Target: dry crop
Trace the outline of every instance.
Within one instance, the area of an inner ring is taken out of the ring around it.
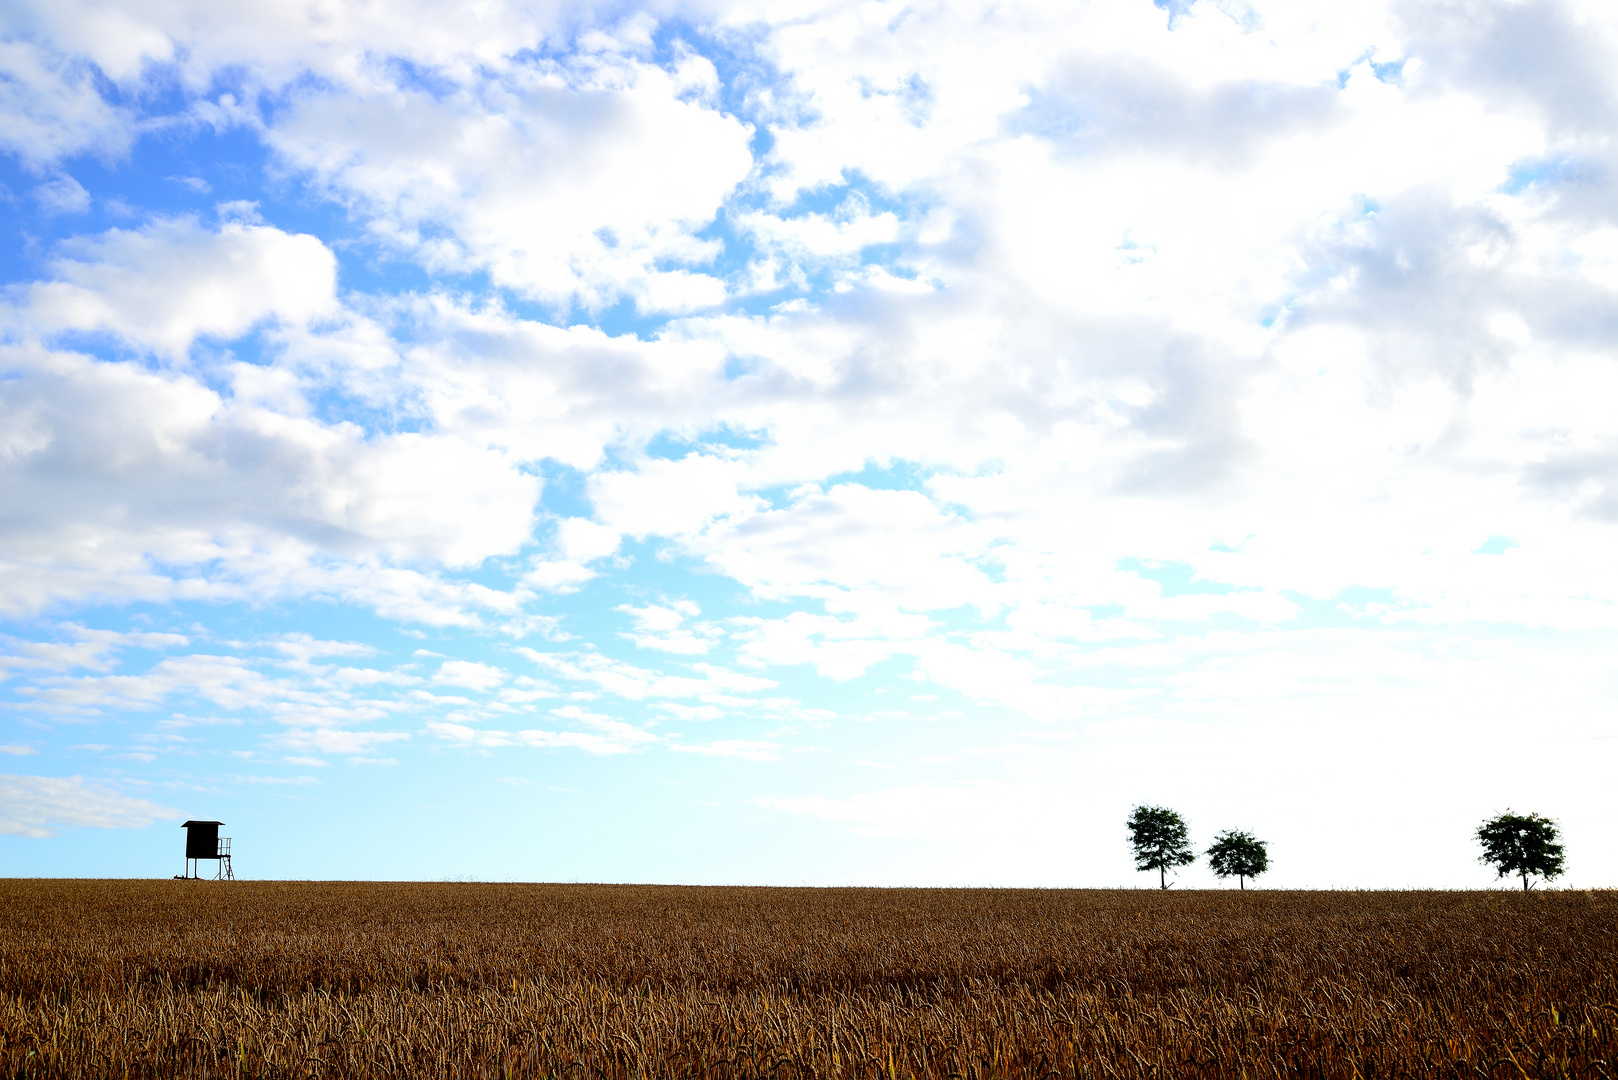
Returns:
[[[1618,1056],[1618,895],[1607,892],[1374,893],[791,889],[498,885],[30,881],[0,881],[0,1066],[8,1077],[656,1076],[905,1077],[1612,1076]]]

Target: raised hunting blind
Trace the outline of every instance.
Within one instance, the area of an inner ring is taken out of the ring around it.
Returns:
[[[187,830],[185,855],[187,872],[179,876],[183,878],[200,878],[200,860],[216,860],[218,864],[214,880],[234,880],[231,858],[231,838],[218,836],[223,822],[210,820],[188,820],[181,826]]]

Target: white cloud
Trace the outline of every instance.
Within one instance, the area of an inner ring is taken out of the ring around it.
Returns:
[[[712,421],[714,401],[725,394],[726,351],[715,342],[674,337],[647,342],[628,334],[614,337],[587,326],[561,328],[515,317],[495,303],[476,308],[439,294],[400,307],[412,345],[375,392],[383,402],[407,396],[406,407],[420,408],[441,432],[505,448],[520,460],[552,459],[583,472],[597,470],[609,449],[624,443],[638,445],[673,424],[700,429]],[[557,537],[566,558],[576,561],[600,557],[609,534],[562,522]]]
[[[162,659],[141,674],[117,675],[45,676],[26,691],[29,700],[60,711],[97,713],[102,710],[133,710],[153,708],[174,695],[190,695],[228,710],[284,699],[287,695],[279,685],[239,657],[202,654]]]
[[[1513,161],[1549,148],[1536,111],[1476,97],[1434,57],[1407,66],[1403,87],[1363,61],[1405,57],[1395,24],[1374,8],[1301,20],[1266,6],[1263,36],[1202,7],[1167,34],[1158,13],[1105,5],[1053,19],[1031,7],[1010,23],[968,6],[893,22],[826,8],[769,30],[763,42],[804,97],[771,115],[778,194],[845,181],[848,169],[885,185],[894,210],[872,211],[863,192],[848,190],[834,215],[775,208],[736,215],[803,257],[839,258],[875,240],[907,245],[895,267],[934,273],[949,299],[896,296],[838,311],[812,305],[771,318],[693,320],[653,345],[552,328],[433,297],[414,307],[410,355],[382,360],[443,434],[592,468],[616,440],[632,446],[665,425],[688,433],[718,422],[770,433],[758,452],[633,460],[589,480],[599,525],[572,518],[558,531],[558,558],[534,561],[525,585],[560,592],[586,584],[616,535],[703,537],[694,550],[762,595],[809,597],[869,613],[879,598],[902,607],[1021,604],[1051,578],[995,582],[993,560],[1030,567],[1082,543],[1089,566],[1151,550],[1229,581],[1239,566],[1280,568],[1277,551],[1335,550],[1339,581],[1361,584],[1377,528],[1343,528],[1353,499],[1378,499],[1375,485],[1321,495],[1321,475],[1388,475],[1404,466],[1392,448],[1431,444],[1461,410],[1437,370],[1423,383],[1391,381],[1372,359],[1328,385],[1304,370],[1330,324],[1341,328],[1334,352],[1385,348],[1408,328],[1370,272],[1389,231],[1465,211],[1526,254],[1544,249],[1552,208],[1494,191]],[[307,128],[310,167],[347,196],[403,191],[421,167],[408,125],[495,132],[468,170],[502,159],[500,124],[570,123],[586,102],[735,125],[707,109],[716,75],[695,58],[662,69],[633,58],[639,31],[623,27],[594,54],[548,69],[493,66],[483,86],[447,58],[500,37],[493,23],[426,44],[376,31],[393,48],[451,65],[449,89],[434,98],[377,70],[337,63],[340,101],[388,120],[369,137]],[[84,242],[53,284],[100,311],[67,323],[107,326],[167,350],[271,312],[294,323],[329,303],[330,289],[265,306],[276,290],[234,284],[214,320],[137,302],[127,285],[193,251],[230,241],[254,252],[305,239],[238,223],[215,233],[174,221]],[[519,543],[528,521],[513,516],[502,544],[473,543],[467,529],[411,538],[428,487],[389,492],[388,477],[430,470],[445,445],[431,441],[343,493],[338,532],[378,538],[391,558],[425,554],[465,565]],[[1288,559],[1288,576],[1243,573],[1238,594],[1129,598],[1131,616],[1151,622],[1201,620],[1232,611],[1258,621],[1286,620],[1304,559]],[[924,494],[871,492],[849,483],[768,511],[748,491],[897,459],[946,468]],[[353,571],[347,585],[396,615],[518,602],[406,576]],[[1163,544],[1163,508],[1114,500],[1144,492],[1205,492],[1230,481],[1247,485],[1246,497],[1212,496],[1184,544]],[[1543,449],[1518,445],[1517,469],[1551,493],[1599,483],[1599,465],[1532,458]],[[1545,335],[1519,279],[1509,306],[1479,304],[1483,325],[1512,319],[1514,364]],[[1511,265],[1565,275],[1551,264],[1500,259],[1471,268],[1468,291],[1509,283]],[[471,173],[442,178],[468,210],[510,220],[500,189],[463,199]],[[1107,571],[1070,583],[1088,600],[1115,600],[1128,575]],[[456,462],[456,476],[498,476],[508,461],[484,451]],[[1453,479],[1454,453],[1408,490],[1412,505]],[[140,56],[172,56],[173,28],[130,39]],[[436,202],[401,211],[389,195],[375,212],[446,224]],[[1206,548],[1236,531],[1253,558],[1209,558]],[[1398,406],[1345,410],[1343,392],[1396,398]],[[1266,303],[1293,313],[1276,333],[1254,331]],[[1269,522],[1243,516],[1283,502],[1305,512]],[[727,352],[756,365],[739,379],[720,380]],[[1299,267],[1325,260],[1343,272],[1311,283]],[[288,332],[306,354],[337,341]],[[1408,153],[1368,153],[1368,140],[1392,139]],[[688,204],[711,216],[721,184]],[[512,498],[499,483],[476,500],[486,507]],[[633,148],[636,119],[606,142]],[[649,215],[686,222],[670,205],[647,203]],[[1379,213],[1354,215],[1357,196],[1383,202]],[[897,622],[859,649],[877,656]],[[952,63],[962,40],[972,40],[972,65]],[[1375,300],[1380,327],[1368,334],[1364,303]],[[1599,446],[1602,420],[1590,418],[1585,442]],[[1386,430],[1380,461],[1363,437]],[[1426,23],[1414,43],[1441,53]],[[74,575],[61,589],[93,589],[94,580]],[[950,245],[967,233],[983,238],[971,251]],[[1006,289],[1025,306],[1005,319]],[[134,70],[106,51],[107,70]]]
[[[89,64],[64,56],[33,43],[8,38],[0,43],[0,112],[8,121],[0,127],[0,146],[37,169],[79,152],[93,149],[109,156],[124,151],[135,137],[136,119],[128,110],[110,104],[101,96],[95,83],[95,73]]]
[[[81,214],[88,210],[91,201],[88,191],[72,177],[64,174],[53,178],[35,187],[32,192],[33,197],[47,213],[60,214]]]
[[[587,562],[613,554],[621,544],[619,534],[585,518],[568,518],[559,523],[557,531],[557,547],[566,558]]]
[[[266,134],[287,164],[371,219],[377,235],[406,249],[434,270],[486,269],[496,283],[553,304],[598,307],[628,295],[646,312],[682,312],[711,306],[725,297],[723,283],[692,268],[710,262],[718,248],[696,237],[751,166],[746,127],[688,95],[712,75],[712,66],[699,57],[668,70],[619,55],[597,54],[572,65],[507,66],[501,77],[443,94],[395,84],[339,96],[323,90],[300,93]]]
[[[502,685],[509,676],[504,669],[473,661],[448,660],[442,664],[432,680],[435,684],[464,687],[474,690],[486,692]]]
[[[876,245],[893,243],[900,239],[902,226],[898,216],[892,211],[873,213],[866,198],[855,191],[831,214],[811,213],[793,217],[784,217],[759,210],[736,215],[737,224],[751,232],[764,253],[798,264],[851,265],[862,250]]]
[[[691,454],[677,461],[657,458],[645,460],[633,471],[598,472],[591,480],[590,493],[599,522],[618,532],[640,537],[651,534],[672,535],[696,532],[715,517],[739,513],[758,505],[757,499],[740,494],[737,489],[747,470],[744,463],[701,454]]]
[[[282,744],[292,750],[310,750],[322,753],[349,755],[361,754],[378,746],[409,739],[411,734],[404,732],[354,731],[324,728],[289,731],[282,736]]]
[[[336,314],[334,256],[318,238],[305,234],[289,234],[269,226],[230,222],[211,232],[189,218],[158,221],[137,230],[116,230],[64,244],[64,255],[52,263],[53,281],[32,286],[27,297],[31,327],[41,330],[109,330],[130,343],[180,358],[199,335],[235,337],[267,317],[298,324]]]
[[[522,579],[524,584],[536,589],[560,592],[572,591],[597,576],[597,571],[586,564],[617,552],[621,539],[619,534],[584,518],[570,517],[558,522],[554,544],[561,558],[551,559],[535,559]]]
[[[557,677],[593,686],[606,693],[632,701],[660,698],[685,698],[748,694],[775,688],[778,684],[772,679],[743,674],[715,665],[696,663],[689,666],[699,677],[676,675],[641,667],[592,652],[552,653],[519,646],[515,651]]]
[[[360,642],[348,642],[319,640],[304,632],[295,632],[283,636],[272,644],[275,651],[301,662],[307,663],[318,657],[350,657],[374,655],[378,650],[373,646]]]
[[[34,611],[59,597],[152,598],[294,591],[346,595],[397,617],[466,624],[483,611],[517,615],[516,597],[388,561],[426,560],[462,567],[521,547],[530,537],[540,482],[497,450],[451,437],[416,432],[370,436],[351,423],[327,424],[226,398],[188,374],[160,374],[131,363],[110,363],[18,345],[0,350],[0,412],[6,433],[0,467],[4,528],[0,559],[7,567],[0,590],[0,610]]]
[[[63,52],[85,57],[111,79],[133,85],[154,65],[174,65],[183,83],[195,90],[205,89],[220,68],[240,64],[265,85],[277,86],[310,72],[339,84],[368,78],[373,57],[396,57],[432,68],[445,66],[464,74],[471,65],[497,63],[519,49],[536,48],[565,26],[571,8],[539,9],[527,4],[495,2],[453,21],[435,19],[438,9],[424,0],[413,0],[383,8],[347,7],[316,11],[300,8],[225,8],[198,0],[171,3],[116,3],[105,0],[69,0],[47,3],[30,1],[8,7],[7,29],[47,42]],[[631,43],[637,38],[632,24],[624,28]]]
[[[635,643],[637,649],[649,649],[681,655],[704,655],[712,649],[723,632],[714,623],[697,623],[687,626],[685,621],[700,613],[700,608],[691,601],[674,601],[664,605],[650,604],[639,607],[623,605],[615,609],[628,615],[634,623],[634,631],[620,636]]]
[[[47,838],[66,828],[143,828],[160,820],[176,817],[176,812],[144,799],[128,796],[110,787],[77,776],[66,778],[0,774],[0,834],[38,838]]]
[[[185,635],[157,632],[124,632],[95,629],[69,623],[59,627],[60,635],[74,639],[70,641],[37,641],[0,637],[5,650],[0,656],[0,677],[14,671],[62,671],[78,668],[106,671],[115,664],[121,649],[132,648],[159,651],[189,645],[189,639]]]
[[[941,509],[922,492],[873,490],[857,484],[838,484],[828,491],[804,490],[785,508],[746,515],[735,514],[691,543],[692,548],[763,596],[836,596],[840,590],[862,590],[898,606],[925,610],[973,604],[987,611],[998,606],[992,583],[973,562],[987,553],[987,534]]]
[[[22,670],[9,706],[29,716],[63,722],[92,723],[102,716],[117,715],[127,724],[142,724],[144,714],[161,716],[146,730],[130,735],[137,761],[188,757],[215,738],[207,729],[273,724],[277,732],[263,737],[292,763],[325,764],[310,754],[364,755],[382,745],[411,738],[409,732],[375,729],[395,716],[442,708],[446,704],[421,695],[414,687],[423,680],[403,672],[362,670],[310,663],[307,656],[359,651],[342,643],[320,642],[297,635],[273,644],[273,651],[292,658],[201,654],[168,657],[123,674],[56,674],[60,666]],[[159,713],[179,707],[183,712]]]

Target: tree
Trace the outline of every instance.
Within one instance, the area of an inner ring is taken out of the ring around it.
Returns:
[[[1191,863],[1196,857],[1189,844],[1188,827],[1179,814],[1166,808],[1141,805],[1135,808],[1128,823],[1136,867],[1138,871],[1157,869],[1160,873],[1160,885],[1164,890],[1169,887],[1166,878],[1167,870]]]
[[[1245,831],[1227,830],[1217,835],[1214,842],[1207,851],[1212,870],[1220,879],[1238,875],[1240,887],[1245,890],[1245,876],[1257,877],[1268,869],[1267,844]]]
[[[1474,834],[1485,850],[1479,861],[1493,865],[1497,870],[1497,878],[1517,874],[1521,876],[1524,892],[1528,891],[1530,874],[1548,881],[1561,875],[1564,865],[1564,849],[1558,841],[1559,831],[1553,820],[1536,814],[1516,815],[1509,810],[1481,824]]]

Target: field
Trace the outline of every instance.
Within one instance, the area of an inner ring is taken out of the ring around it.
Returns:
[[[1379,893],[790,889],[529,885],[143,882],[0,880],[0,1057],[6,1077],[656,1076],[691,1077],[1185,1077],[1610,1076],[1618,1071],[1618,894],[1608,892]]]

